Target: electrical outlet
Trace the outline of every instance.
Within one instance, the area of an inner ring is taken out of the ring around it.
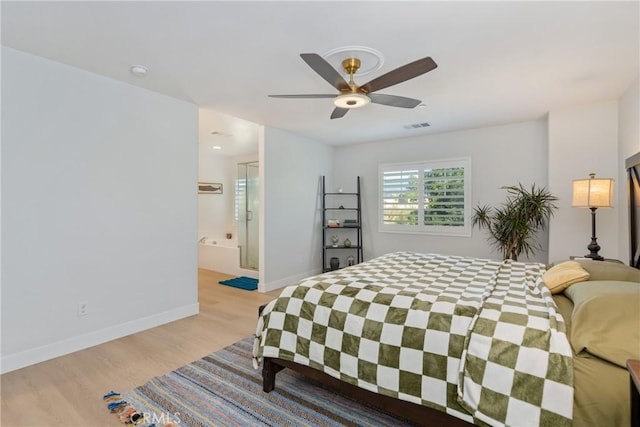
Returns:
[[[88,302],[84,301],[82,302],[78,302],[78,316],[84,316],[88,314]]]

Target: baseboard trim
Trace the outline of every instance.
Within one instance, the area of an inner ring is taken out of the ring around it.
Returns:
[[[267,283],[260,282],[258,287],[259,292],[268,292],[287,286],[296,284],[300,281],[304,279],[322,273],[319,269],[316,271],[311,271],[304,273],[298,274],[274,281],[270,281]]]
[[[0,373],[6,373],[81,350],[135,333],[171,322],[195,315],[199,313],[199,304],[195,303],[167,311],[88,333],[43,346],[12,354],[2,356],[0,363]]]

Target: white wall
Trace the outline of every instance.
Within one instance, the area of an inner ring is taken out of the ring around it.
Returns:
[[[636,77],[618,101],[618,130],[620,159],[623,170],[624,168],[624,160],[640,151],[640,77]],[[625,176],[623,171],[621,176]]]
[[[197,111],[194,105],[58,63],[2,47],[2,368],[5,372],[190,315],[198,312],[196,254]],[[77,304],[82,301],[88,302],[88,316],[77,316]]]
[[[198,238],[207,237],[217,240],[225,239],[226,233],[233,233],[235,229],[234,212],[233,213],[235,196],[234,179],[234,165],[230,159],[218,154],[205,144],[199,144],[199,150],[198,161],[199,165],[198,174],[198,182],[223,183],[223,194],[198,194]]]
[[[619,259],[628,264],[630,259],[629,234],[628,205],[625,168],[624,164],[625,160],[640,151],[640,78],[637,77],[618,101],[618,144],[619,158],[617,183],[619,183],[617,190],[620,209],[617,209],[619,225],[619,240],[618,245]]]
[[[472,237],[452,237],[378,232],[378,163],[389,163],[467,157],[471,157],[472,183],[472,205],[483,204],[497,205],[503,202],[506,192],[500,187],[521,183],[528,186],[534,183],[541,186],[547,186],[547,171],[546,120],[541,120],[501,126],[363,144],[343,146],[336,149],[334,159],[334,186],[352,186],[356,176],[362,176],[363,210],[364,256],[368,259],[392,251],[404,250],[496,258],[502,257],[487,245],[487,237],[484,231],[473,230]],[[534,260],[547,261],[547,249],[538,252]],[[547,243],[546,234],[539,239],[545,248]]]
[[[614,185],[618,188],[627,184],[619,180],[618,129],[618,110],[616,100],[550,112],[548,117],[549,127],[549,187],[560,199],[558,203],[559,209],[552,219],[550,227],[550,261],[566,259],[573,255],[582,256],[589,253],[586,246],[590,243],[591,231],[591,211],[584,208],[572,208],[572,180],[577,179],[587,179],[590,173],[595,173],[597,177],[617,179]],[[619,218],[618,211],[621,207],[620,198],[614,197],[614,209],[602,208],[597,210],[597,234],[598,242],[602,249],[599,254],[607,258],[619,258]]]
[[[266,291],[294,283],[303,278],[321,272],[321,228],[322,223],[320,177],[324,175],[330,175],[333,149],[324,144],[274,128],[264,127],[261,132],[260,145],[261,204],[260,227],[260,291]]]

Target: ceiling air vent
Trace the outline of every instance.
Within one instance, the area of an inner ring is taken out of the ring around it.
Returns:
[[[218,136],[227,137],[233,136],[230,134],[217,131],[211,131],[210,134],[214,136]]]
[[[423,123],[419,123],[402,126],[408,130],[424,128],[428,127],[431,125],[427,122],[421,122]]]

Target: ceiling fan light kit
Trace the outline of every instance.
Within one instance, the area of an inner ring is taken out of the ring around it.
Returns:
[[[378,77],[359,87],[352,79],[361,66],[361,61],[356,57],[350,57],[343,60],[340,65],[349,76],[348,83],[341,75],[328,61],[316,53],[302,53],[301,58],[318,74],[340,92],[336,95],[323,94],[291,95],[268,95],[275,98],[303,99],[334,98],[335,108],[330,117],[332,119],[342,118],[350,109],[361,107],[371,103],[403,108],[414,108],[421,104],[420,100],[406,97],[383,94],[373,94],[373,92],[404,82],[437,68],[437,64],[430,57],[426,57],[397,68]]]
[[[334,103],[336,107],[349,109],[362,107],[370,103],[371,101],[369,97],[363,94],[357,93],[346,93],[338,96],[334,99]]]

